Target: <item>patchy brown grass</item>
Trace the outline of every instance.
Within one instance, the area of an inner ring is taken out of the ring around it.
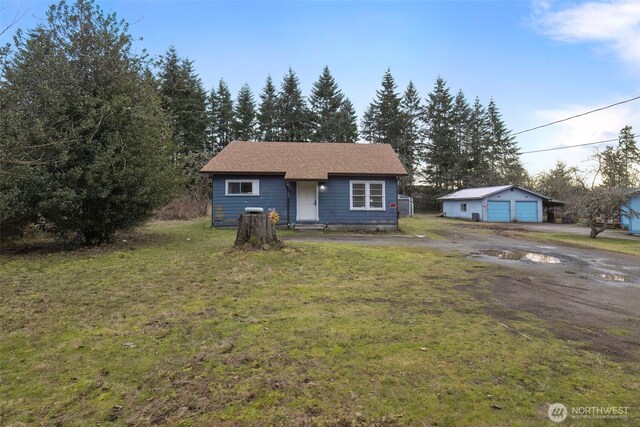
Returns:
[[[486,304],[463,287],[487,283],[493,275],[481,263],[423,248],[376,248],[328,243],[290,244],[283,251],[230,252],[234,231],[210,229],[206,220],[154,223],[144,231],[155,237],[141,243],[134,239],[112,249],[11,255],[1,257],[0,287],[0,424],[7,425],[323,425],[538,425],[546,423],[546,406],[557,401],[570,405],[639,407],[638,366],[609,360],[555,338],[544,323],[530,315],[509,320],[508,327],[530,336],[530,340],[501,326],[486,312]],[[638,421],[638,414],[630,410],[631,423]]]

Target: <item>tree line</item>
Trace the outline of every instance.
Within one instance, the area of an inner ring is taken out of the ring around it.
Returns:
[[[191,61],[181,57],[173,46],[157,59],[135,51],[127,23],[112,13],[105,13],[91,0],[77,0],[69,4],[64,1],[50,6],[45,22],[26,32],[18,29],[12,44],[1,48],[0,113],[2,143],[0,205],[3,237],[34,224],[63,236],[75,233],[91,244],[109,240],[117,230],[138,225],[177,194],[186,192],[196,198],[207,198],[210,191],[205,179],[197,173],[203,163],[233,140],[355,142],[362,139],[370,143],[391,143],[410,174],[402,183],[402,192],[413,193],[416,181],[438,193],[464,186],[506,182],[525,174],[518,161],[515,140],[511,137],[493,100],[485,108],[477,98],[471,107],[461,91],[453,98],[443,78],[438,78],[433,90],[423,100],[412,82],[400,96],[390,71],[384,74],[381,87],[359,123],[351,100],[344,94],[327,66],[323,69],[308,96],[303,96],[297,74],[290,68],[277,87],[269,75],[257,97],[246,83],[234,97],[224,79],[207,92]]]
[[[226,146],[231,140],[301,142],[313,141],[334,142],[356,142],[358,138],[357,116],[353,104],[340,90],[328,67],[324,68],[318,79],[313,85],[310,96],[304,97],[296,74],[290,67],[278,89],[269,75],[257,99],[248,84],[244,84],[234,98],[223,77],[216,86],[207,93],[199,76],[195,73],[192,61],[180,57],[173,46],[156,62],[158,90],[162,98],[162,105],[173,120],[173,137],[175,145],[183,152],[197,152],[216,153]]]
[[[249,85],[244,84],[234,99],[224,78],[207,94],[202,82],[195,72],[191,61],[181,58],[172,46],[157,63],[159,88],[165,109],[174,119],[174,143],[186,153],[217,153],[232,140],[353,142],[362,139],[370,143],[390,143],[410,175],[401,182],[401,191],[411,194],[416,192],[413,183],[422,181],[429,190],[439,193],[465,187],[509,183],[523,183],[528,177],[519,159],[517,144],[504,122],[494,99],[485,108],[477,97],[470,105],[461,89],[454,97],[444,79],[439,77],[424,101],[412,81],[401,95],[389,69],[384,75],[380,89],[362,117],[359,131],[355,111],[350,99],[343,94],[328,67],[324,67],[307,98],[303,96],[297,74],[290,68],[277,89],[269,75],[257,101]]]
[[[198,171],[201,165],[233,139],[271,141],[308,141],[390,143],[410,174],[401,183],[401,192],[440,194],[463,187],[525,182],[527,175],[519,160],[517,145],[492,99],[485,107],[477,97],[471,104],[460,90],[454,96],[443,78],[438,77],[432,89],[423,99],[412,81],[401,95],[389,69],[383,76],[381,86],[359,122],[352,103],[325,66],[307,97],[302,94],[297,74],[290,68],[277,86],[269,75],[257,97],[246,83],[234,97],[224,79],[207,92],[191,61],[180,57],[173,47],[157,59],[135,49],[127,24],[113,13],[105,13],[91,0],[78,0],[50,5],[46,21],[25,32],[18,29],[12,43],[0,48],[0,235],[4,239],[34,225],[63,237],[78,236],[86,243],[100,243],[112,239],[116,232],[142,223],[179,193],[208,198],[210,187]],[[620,153],[606,150],[602,153],[602,170],[615,169]]]

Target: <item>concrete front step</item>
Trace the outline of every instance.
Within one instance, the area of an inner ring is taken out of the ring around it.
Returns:
[[[295,229],[303,231],[304,230],[322,230],[326,229],[326,224],[295,224]]]

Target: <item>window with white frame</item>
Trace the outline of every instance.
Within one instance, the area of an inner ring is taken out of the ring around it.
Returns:
[[[225,195],[230,196],[259,196],[259,180],[226,180],[225,187]]]
[[[466,203],[462,203],[461,202],[460,207],[461,212],[466,212],[467,210],[467,205]]]
[[[384,181],[351,181],[350,186],[350,190],[351,210],[385,210],[385,185]]]

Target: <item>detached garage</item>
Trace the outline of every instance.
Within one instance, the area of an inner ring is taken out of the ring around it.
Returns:
[[[509,222],[513,221],[524,222],[543,222],[543,201],[547,198],[530,190],[513,185],[501,186],[465,189],[438,198],[442,203],[442,209],[444,216],[448,217],[491,222]]]

